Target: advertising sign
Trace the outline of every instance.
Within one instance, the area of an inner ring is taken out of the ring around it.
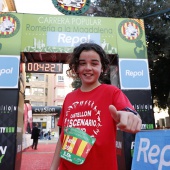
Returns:
[[[18,105],[17,107],[18,101],[18,90],[14,90],[10,89],[12,90],[0,90],[0,96],[4,96],[0,98],[0,169],[4,170],[11,169],[11,170],[14,169],[16,150],[16,134],[17,128],[16,130],[17,124],[17,111]]]
[[[121,89],[150,89],[150,81],[148,65],[148,60],[146,59],[121,59],[120,58],[119,63],[120,79]]]
[[[136,111],[140,114],[142,121],[142,129],[145,130],[149,130],[154,129],[154,123],[155,125],[153,110],[153,106],[152,99],[151,90],[123,90],[123,91],[129,99],[131,102]],[[139,97],[136,97],[137,96]]]
[[[26,52],[36,52],[41,51],[41,52],[64,53],[71,53],[74,47],[83,42],[94,42],[100,44],[103,48],[108,54],[113,54],[117,53],[116,30],[116,19],[114,18],[95,17],[79,16],[69,16],[64,15],[60,16],[54,15],[32,15],[26,14],[28,15],[23,15],[22,30],[22,38],[21,51]]]
[[[154,130],[150,131],[144,131],[137,133],[136,137],[135,142],[134,154],[132,164],[132,170],[144,170],[142,169],[151,170],[169,170],[170,168],[170,130]]]
[[[1,55],[0,58],[0,88],[5,88],[3,89],[12,88],[18,88],[19,69],[20,57],[21,56],[9,56]]]
[[[32,110],[33,114],[46,113],[60,113],[61,109],[61,107],[59,106],[32,106]]]
[[[151,95],[151,91],[149,90],[122,90],[131,102],[136,111],[140,114],[142,121],[142,129],[148,129],[146,130],[154,129],[154,118],[152,104]],[[121,166],[120,170],[127,170],[131,169],[131,166],[134,149],[135,143],[135,134],[134,134],[123,132],[118,131],[117,133],[122,135],[122,139],[121,137],[119,141],[122,143],[122,152],[124,152],[124,154],[120,155],[117,154],[118,162],[120,168]],[[124,158],[125,160],[125,166],[123,166],[121,162]]]

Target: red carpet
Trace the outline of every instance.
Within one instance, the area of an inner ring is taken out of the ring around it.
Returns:
[[[22,154],[21,166],[21,170],[49,170],[53,157],[56,145],[55,143],[49,144],[39,143],[41,144],[38,144],[37,150],[34,150],[30,147],[24,150]]]

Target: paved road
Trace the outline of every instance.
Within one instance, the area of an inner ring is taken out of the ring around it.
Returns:
[[[39,144],[38,145],[37,150],[34,150],[30,147],[24,150],[22,154],[21,167],[21,169],[19,170],[49,170],[53,157],[57,141],[58,140],[52,139],[54,140],[39,140]]]

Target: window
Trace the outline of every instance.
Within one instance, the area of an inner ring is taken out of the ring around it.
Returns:
[[[48,88],[45,88],[45,95],[48,96]]]
[[[44,88],[37,88],[35,87],[31,89],[32,91],[32,95],[44,96]]]
[[[31,101],[31,105],[34,106],[44,106],[44,102]]]
[[[35,73],[31,75],[32,79],[32,81],[44,81],[44,74],[37,74]]]
[[[46,122],[41,122],[41,125],[43,129],[46,129]]]
[[[46,75],[46,82],[48,82],[48,75]]]
[[[28,85],[25,89],[25,95],[30,95],[30,87]]]
[[[61,97],[65,97],[65,89],[58,88],[57,91],[57,96]]]
[[[64,82],[64,76],[62,75],[58,75],[58,82]]]

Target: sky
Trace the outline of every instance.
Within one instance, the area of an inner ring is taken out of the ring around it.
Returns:
[[[17,13],[24,13],[39,14],[43,14],[60,15],[64,15],[60,13],[54,6],[52,2],[52,0],[14,0],[15,2]]]

